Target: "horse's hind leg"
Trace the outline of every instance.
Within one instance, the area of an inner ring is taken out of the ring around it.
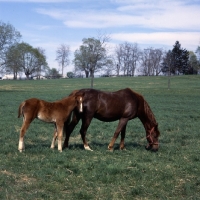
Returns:
[[[62,142],[63,130],[64,122],[60,121],[61,122],[57,122],[56,125],[57,132],[58,144],[58,151],[62,152]]]
[[[21,153],[24,149],[25,150],[24,140],[24,136],[26,132],[26,131],[28,128],[32,120],[25,120],[24,118],[24,121],[20,131],[20,135],[18,149]]]
[[[51,146],[52,150],[55,146],[55,142],[57,138],[57,130],[55,126],[55,131],[54,132],[52,141]]]
[[[120,132],[122,131],[122,133],[124,130],[124,133],[123,133],[122,136],[122,142],[123,140],[124,138],[125,137],[125,128],[124,128],[126,125],[128,121],[127,119],[120,119],[119,122],[118,126],[111,141],[108,146],[108,148],[111,152],[113,149],[113,147],[115,142],[118,137]],[[120,144],[120,148],[121,148],[121,144]],[[121,141],[122,145],[123,143],[123,141],[122,143]],[[124,137],[123,136],[123,134],[124,134]]]

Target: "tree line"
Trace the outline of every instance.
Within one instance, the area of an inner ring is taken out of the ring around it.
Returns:
[[[198,47],[195,53],[182,48],[180,42],[176,41],[172,49],[167,51],[163,49],[150,47],[142,50],[137,43],[133,43],[125,42],[118,44],[113,48],[109,48],[110,35],[103,34],[99,34],[96,38],[92,37],[88,38],[83,38],[82,44],[74,53],[74,58],[72,62],[74,66],[74,72],[70,75],[84,73],[86,77],[92,77],[91,87],[93,84],[93,79],[96,72],[103,71],[103,76],[109,76],[114,75],[118,76],[122,75],[127,76],[134,76],[136,73],[145,76],[157,76],[161,74],[168,75],[191,74],[197,74],[200,68],[200,47]],[[13,74],[16,79],[19,72],[23,72],[27,78],[34,75],[39,77],[44,72],[48,76],[64,76],[64,68],[70,64],[70,46],[63,44],[59,46],[56,52],[56,59],[61,68],[61,75],[56,68],[50,68],[46,60],[45,50],[40,47],[35,48],[24,42],[20,42],[22,37],[19,31],[16,30],[11,24],[7,23],[7,24],[0,21],[0,72],[8,72]]]
[[[154,48],[150,47],[142,50],[139,47],[137,43],[132,44],[132,43],[125,42],[116,46],[112,55],[108,55],[105,53],[109,50],[105,48],[105,44],[98,39],[92,38],[83,39],[83,45],[81,45],[79,49],[75,51],[74,58],[75,70],[84,72],[86,77],[95,75],[94,73],[104,68],[105,75],[109,75],[113,74],[117,76],[121,74],[125,76],[134,76],[136,72],[141,75],[148,76],[157,76],[161,74],[168,75],[169,72],[171,75],[188,74],[197,74],[200,67],[200,61],[194,52],[190,52],[185,49],[181,48],[181,44],[177,40],[175,43],[172,50],[167,51],[160,48]],[[200,48],[198,48],[197,52],[200,53]]]

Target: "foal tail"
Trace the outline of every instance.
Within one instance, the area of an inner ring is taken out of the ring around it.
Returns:
[[[23,115],[23,107],[25,104],[25,102],[22,102],[19,107],[18,110],[18,118],[22,117],[20,116]]]

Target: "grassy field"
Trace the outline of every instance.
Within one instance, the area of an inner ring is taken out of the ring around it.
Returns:
[[[84,150],[79,132],[80,122],[71,136],[69,149],[59,153],[57,148],[53,151],[50,147],[54,126],[37,120],[33,122],[27,132],[25,139],[26,151],[20,154],[17,149],[19,135],[22,119],[17,118],[18,105],[25,99],[35,97],[49,101],[54,101],[68,95],[72,90],[90,87],[90,79],[74,79],[27,81],[0,81],[0,199],[16,200],[68,199],[72,200],[85,199],[106,200],[111,199],[115,200],[144,199],[200,199],[200,93],[200,76],[179,76],[171,78],[171,89],[167,90],[167,77],[140,77],[118,78],[98,78],[94,80],[94,88],[104,90],[114,91],[122,88],[129,87],[142,94],[150,105],[158,123],[161,134],[159,152],[153,153],[145,150],[146,141],[144,128],[138,119],[133,120],[128,123],[125,143],[126,151],[119,151],[119,138],[116,143],[114,152],[107,151],[107,146],[117,126],[117,122],[107,123],[93,119],[87,134],[90,146],[95,151],[89,152]]]

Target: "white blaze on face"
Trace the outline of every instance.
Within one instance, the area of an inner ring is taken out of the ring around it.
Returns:
[[[80,102],[80,106],[79,111],[82,112],[83,112],[83,106],[82,102],[82,98],[81,96],[79,100]]]

